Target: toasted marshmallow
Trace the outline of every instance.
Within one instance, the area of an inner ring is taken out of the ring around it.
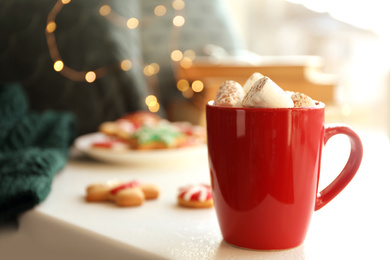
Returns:
[[[315,102],[308,96],[302,93],[297,92],[293,92],[291,95],[291,98],[294,104],[294,107],[308,107],[315,106]]]
[[[222,83],[217,92],[216,97],[214,103],[214,105],[230,107],[239,107],[241,106],[241,102],[245,94],[241,85],[233,80],[229,80]]]
[[[258,81],[260,78],[265,77],[263,75],[257,72],[256,72],[252,74],[247,80],[243,86],[243,89],[245,93],[248,93],[250,89],[256,81]]]
[[[291,98],[275,83],[267,77],[262,77],[255,82],[243,99],[242,103],[243,107],[254,108],[290,108],[295,106]]]

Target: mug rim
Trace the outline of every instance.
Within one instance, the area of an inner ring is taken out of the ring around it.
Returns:
[[[301,110],[313,110],[322,109],[326,108],[324,103],[319,101],[315,101],[316,105],[315,106],[307,107],[302,107],[282,108],[254,108],[240,107],[236,107],[218,106],[214,105],[214,100],[211,100],[207,102],[206,107],[213,108],[211,109],[231,110],[241,110],[260,111],[287,111],[292,110],[290,111]]]

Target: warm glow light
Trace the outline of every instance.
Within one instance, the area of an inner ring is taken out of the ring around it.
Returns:
[[[185,21],[184,17],[179,15],[177,17],[176,15],[173,19],[173,25],[178,26],[176,27],[180,27],[184,25]]]
[[[153,112],[157,112],[158,111],[160,107],[159,103],[156,102],[156,104],[152,106],[148,106],[149,111]]]
[[[106,15],[110,14],[111,10],[111,7],[107,5],[104,5],[100,7],[99,11],[100,15],[104,16],[108,16]]]
[[[59,60],[55,62],[53,66],[54,70],[58,72],[62,70],[64,67],[64,63],[60,60]]]
[[[192,65],[193,63],[191,59],[187,57],[184,57],[180,62],[180,66],[185,69],[190,69],[188,68],[192,67]]]
[[[176,10],[181,10],[183,9],[185,5],[184,1],[180,0],[174,0],[172,4],[173,8]]]
[[[183,53],[179,50],[175,50],[173,51],[172,51],[171,55],[171,59],[174,61],[180,61],[183,57]]]
[[[193,82],[191,86],[192,90],[195,92],[201,92],[203,90],[204,86],[203,82],[199,80],[197,80]]]
[[[155,15],[158,16],[162,16],[166,14],[166,10],[167,11],[165,6],[161,5],[157,5],[154,10]]]
[[[132,18],[128,19],[127,23],[127,27],[130,29],[134,29],[138,27],[139,23],[138,19],[136,18]]]
[[[153,74],[157,74],[159,72],[160,68],[160,66],[156,63],[151,63],[150,65],[153,69]]]
[[[194,93],[192,89],[190,88],[189,87],[186,91],[182,92],[182,94],[185,98],[189,98],[193,97]]]
[[[52,21],[48,23],[46,27],[46,31],[49,33],[53,33],[56,29],[56,23],[53,21]]]
[[[159,71],[159,66],[155,63],[151,63],[153,64],[147,65],[144,67],[144,74],[147,76],[152,76],[152,75],[157,73],[157,68]]]
[[[195,51],[194,51],[190,49],[188,51],[187,49],[184,53],[184,57],[186,57],[190,59],[190,60],[194,60],[196,56],[196,55]]]
[[[83,72],[72,69],[66,66],[62,60],[55,60],[59,59],[60,55],[55,38],[49,33],[55,33],[57,25],[55,21],[58,14],[63,6],[55,5],[48,15],[47,18],[48,20],[45,28],[47,33],[46,36],[52,57],[53,61],[53,69],[71,80],[79,80],[80,74],[84,76],[85,81],[90,83],[94,82],[98,78],[104,77],[104,76],[111,71],[105,67],[98,68],[94,71]],[[109,22],[110,21],[118,26],[122,26],[126,25],[129,29],[134,29],[140,26],[141,21],[134,17],[128,19],[116,13],[112,18],[113,11],[112,8],[109,4],[103,4],[99,6],[98,12],[102,16],[110,16]],[[172,60],[180,63],[183,68],[189,68],[191,67],[196,56],[195,52],[192,50],[186,50],[184,53],[179,50],[174,50],[169,54]],[[203,90],[205,85],[200,81],[195,81],[192,85],[186,80],[182,79],[177,82],[177,88],[181,91],[183,96],[190,99],[194,94],[194,91],[199,92]],[[156,112],[161,108],[156,96],[150,94],[145,100],[148,107],[151,112]],[[157,74],[161,70],[159,63],[152,63],[143,67],[143,71],[146,76],[152,76]],[[154,15],[160,17],[166,15],[168,11],[167,5],[159,4],[154,7]],[[116,69],[120,69],[123,71],[130,71],[134,65],[130,59],[124,59]],[[185,9],[185,2],[182,0],[171,0],[172,6],[175,11],[179,11]],[[180,27],[185,24],[185,18],[181,15],[175,15],[172,20],[173,26]],[[69,4],[72,0],[59,0],[58,4],[63,5]]]
[[[85,76],[85,80],[90,83],[94,82],[96,80],[96,76],[95,72],[91,71],[87,72]]]
[[[123,60],[121,63],[121,65],[120,65],[122,70],[125,71],[129,71],[132,67],[132,63],[131,61],[126,59],[127,60]]]
[[[182,91],[183,92],[188,90],[190,85],[188,81],[184,79],[182,79],[177,82],[177,86],[178,90]]]
[[[145,102],[147,106],[152,107],[156,105],[157,101],[157,100],[156,96],[152,95],[150,95],[146,97]]]
[[[151,76],[152,74],[150,70],[150,65],[147,65],[145,66],[143,71],[146,76]]]

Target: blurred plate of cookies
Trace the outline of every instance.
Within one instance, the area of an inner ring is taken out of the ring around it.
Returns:
[[[157,164],[169,164],[175,162],[188,162],[207,156],[206,131],[204,127],[193,125],[188,122],[171,122],[147,111],[137,111],[111,122],[103,122],[99,127],[98,132],[87,134],[79,137],[74,141],[75,148],[92,158],[105,162],[120,164],[142,164],[146,165]]]

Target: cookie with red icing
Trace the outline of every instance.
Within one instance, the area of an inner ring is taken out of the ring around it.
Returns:
[[[184,207],[197,208],[209,208],[214,206],[213,198],[212,195],[211,188],[209,185],[201,184],[198,184],[194,185],[190,185],[183,187],[179,188],[179,193],[177,197],[179,205]]]
[[[142,205],[145,200],[156,199],[159,195],[159,189],[155,185],[147,184],[143,184],[137,181],[126,182],[122,182],[114,180],[103,183],[93,184],[87,187],[87,191],[86,200],[89,202],[114,201],[118,206],[124,207],[137,206]]]

